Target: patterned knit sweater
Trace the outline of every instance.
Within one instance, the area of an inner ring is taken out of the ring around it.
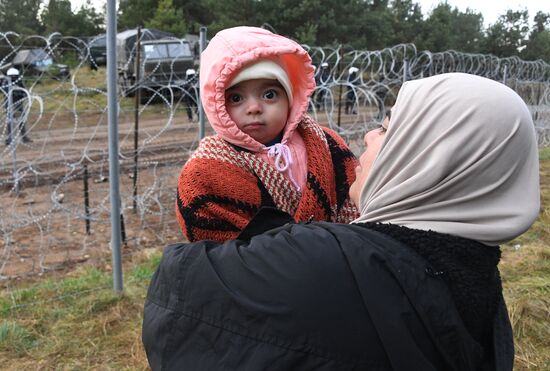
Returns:
[[[297,128],[304,141],[307,154],[307,176],[306,183],[301,192],[286,178],[271,165],[253,153],[230,144],[216,135],[204,138],[198,148],[184,166],[179,177],[177,190],[176,211],[178,222],[187,239],[191,242],[208,239],[220,242],[236,238],[260,208],[266,206],[275,207],[288,213],[298,222],[309,220],[329,221],[347,223],[358,217],[357,209],[349,198],[348,190],[355,178],[354,170],[358,163],[355,157],[340,137],[330,129],[321,127],[310,118],[305,115]]]

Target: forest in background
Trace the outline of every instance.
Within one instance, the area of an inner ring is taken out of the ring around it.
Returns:
[[[507,57],[516,55],[525,60],[541,59],[550,64],[550,13],[537,12],[532,23],[527,9],[509,9],[494,23],[484,28],[483,15],[472,10],[461,11],[445,2],[440,3],[426,14],[422,13],[420,5],[412,0],[173,0],[119,0],[117,30],[134,28],[139,25],[171,32],[179,36],[198,33],[200,26],[207,26],[209,36],[224,28],[239,25],[261,26],[309,45],[320,46],[346,45],[353,49],[377,50],[403,43],[413,43],[420,50],[435,52],[453,50],[470,53],[492,54],[499,57]],[[0,0],[0,33],[13,32],[23,35],[48,35],[54,32],[79,37],[93,36],[105,32],[105,10],[96,10],[89,2],[73,12],[70,0]]]

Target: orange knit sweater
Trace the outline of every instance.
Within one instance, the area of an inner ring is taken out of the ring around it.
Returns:
[[[220,242],[236,238],[260,208],[264,206],[276,207],[292,215],[297,222],[311,220],[317,220],[347,223],[358,217],[357,209],[348,197],[348,190],[355,177],[354,169],[359,164],[342,139],[330,129],[322,128],[309,117],[304,116],[298,127],[299,133],[303,137],[307,154],[307,178],[305,187],[300,193],[293,184],[272,166],[253,153],[230,144],[216,135],[204,138],[198,148],[184,166],[179,177],[176,204],[176,214],[180,227],[189,241],[210,239]]]

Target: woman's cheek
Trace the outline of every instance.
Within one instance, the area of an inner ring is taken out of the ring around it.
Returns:
[[[361,165],[357,165],[355,169],[356,180],[358,178],[361,173],[362,169]]]

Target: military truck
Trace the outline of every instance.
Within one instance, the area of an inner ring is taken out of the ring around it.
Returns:
[[[189,42],[185,39],[178,39],[160,31],[144,29],[140,41],[139,66],[137,66],[137,30],[126,31],[117,35],[117,64],[119,85],[123,95],[132,96],[139,90],[142,103],[146,102],[151,96],[164,88],[173,87],[181,88],[185,82],[187,69],[196,67],[196,56]]]

